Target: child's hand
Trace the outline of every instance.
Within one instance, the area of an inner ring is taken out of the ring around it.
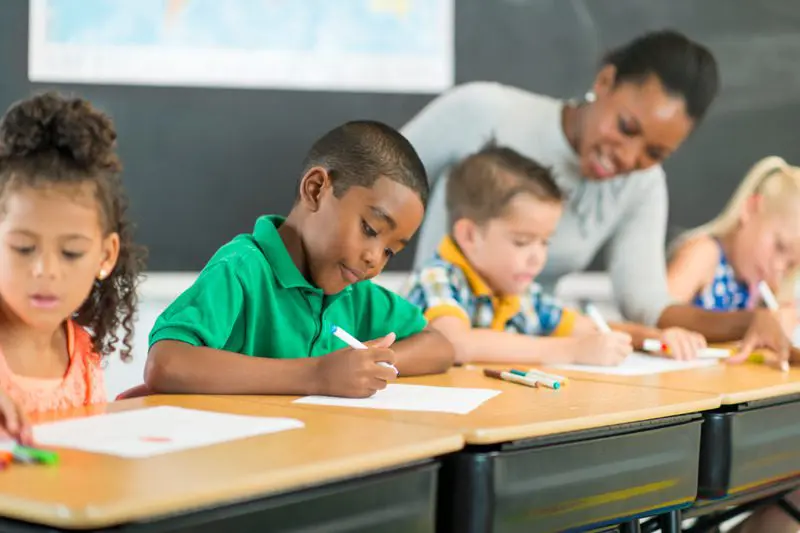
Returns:
[[[621,332],[613,331],[608,333],[601,333],[588,335],[577,339],[575,358],[574,363],[588,365],[613,366],[620,364],[633,350],[631,335]]]
[[[24,445],[30,445],[33,443],[31,427],[21,409],[4,393],[0,392],[0,438],[11,438]]]
[[[598,327],[594,321],[588,317],[580,313],[576,313],[572,330],[569,336],[576,337],[582,337],[588,335],[599,333],[600,331]]]
[[[797,349],[793,348],[791,341],[785,333],[783,327],[774,312],[766,309],[760,309],[755,311],[750,325],[740,346],[738,353],[728,359],[727,363],[736,364],[744,362],[756,348],[766,348],[774,352],[775,357],[768,360],[768,364],[781,370],[788,371],[790,361],[795,362],[798,357]]]
[[[669,348],[668,356],[674,359],[683,361],[696,359],[698,351],[707,347],[707,343],[705,337],[698,333],[681,328],[674,327],[662,330],[659,340]]]
[[[394,364],[394,352],[389,348],[396,338],[393,333],[382,338],[365,343],[369,349],[359,349],[347,348],[336,351],[319,358],[316,371],[316,387],[318,394],[331,396],[361,398],[370,397],[377,391],[385,388],[388,381],[396,379],[395,369],[376,364],[382,362]]]

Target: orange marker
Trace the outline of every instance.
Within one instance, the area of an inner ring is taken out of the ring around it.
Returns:
[[[705,348],[697,350],[698,359],[723,359],[729,357],[731,354],[730,350],[722,348]],[[671,352],[670,348],[664,343],[656,339],[644,339],[642,346],[642,350],[653,353],[663,353],[670,354]]]
[[[13,453],[6,451],[0,451],[0,470],[4,470],[10,465],[13,460]]]
[[[657,339],[644,339],[642,346],[642,350],[653,353],[669,353],[669,347],[664,343]]]

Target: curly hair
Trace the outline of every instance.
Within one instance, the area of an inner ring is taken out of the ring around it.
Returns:
[[[116,232],[121,240],[118,261],[109,276],[102,280],[96,280],[88,297],[72,317],[77,323],[86,328],[91,336],[95,353],[103,357],[115,352],[121,339],[120,356],[125,362],[131,358],[139,276],[144,264],[145,250],[133,242],[134,227],[128,218],[128,201],[120,177],[122,166],[115,150],[117,133],[110,118],[82,98],[68,98],[55,93],[45,93],[13,104],[5,114],[0,125],[0,198],[10,189],[21,186],[44,187],[55,185],[80,185],[88,182],[93,183],[105,236]],[[119,337],[120,327],[124,337]]]

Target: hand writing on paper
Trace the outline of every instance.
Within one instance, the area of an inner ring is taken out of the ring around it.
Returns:
[[[683,361],[696,359],[698,351],[707,347],[707,343],[705,337],[698,333],[681,328],[675,328],[662,329],[659,341],[668,347],[668,356],[674,359]]]
[[[21,409],[17,406],[13,400],[4,393],[0,391],[0,438],[11,438],[24,445],[29,445],[33,444],[32,433],[31,427]]]
[[[790,339],[786,334],[780,321],[776,316],[774,312],[766,309],[759,309],[754,312],[754,316],[742,342],[738,353],[728,359],[729,363],[737,364],[745,361],[756,348],[766,348],[774,353],[774,357],[767,360],[770,365],[782,370],[788,370],[790,360],[798,360],[798,354],[797,349],[793,348]]]
[[[366,398],[385,388],[388,381],[396,379],[396,372],[391,368],[376,364],[382,362],[394,364],[395,353],[389,348],[395,342],[395,335],[392,333],[382,338],[366,342],[367,349],[360,349],[346,348],[332,352],[318,359],[316,369],[315,394],[331,396],[358,398]]]
[[[606,333],[598,333],[576,338],[575,364],[614,366],[620,364],[633,351],[632,340],[630,334],[614,331]]]

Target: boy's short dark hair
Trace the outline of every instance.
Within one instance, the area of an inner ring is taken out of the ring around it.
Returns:
[[[348,122],[326,133],[313,144],[306,157],[303,166],[303,174],[315,166],[324,167],[331,176],[334,194],[339,198],[352,186],[372,187],[376,180],[382,176],[404,185],[416,192],[424,205],[428,204],[429,184],[424,166],[413,146],[401,133],[386,124],[376,121],[361,120]]]
[[[564,195],[554,180],[549,169],[509,148],[495,145],[494,141],[490,141],[484,148],[461,161],[451,172],[447,183],[446,202],[450,225],[463,218],[469,219],[478,224],[482,224],[502,215],[511,200],[520,193],[527,193],[542,201],[560,203],[564,200]]]

